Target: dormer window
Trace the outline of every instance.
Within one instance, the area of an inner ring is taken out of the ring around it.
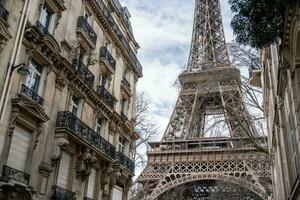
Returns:
[[[40,25],[42,25],[45,29],[46,31],[47,29],[48,33],[53,34],[54,30],[55,20],[55,13],[49,9],[46,5],[43,5],[41,8],[41,10],[39,20]]]

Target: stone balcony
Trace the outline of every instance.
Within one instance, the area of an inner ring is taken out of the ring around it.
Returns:
[[[78,18],[76,31],[81,37],[82,35],[82,39],[84,39],[90,48],[94,49],[96,45],[97,41],[97,34],[96,34],[91,26],[84,17],[85,16],[79,16]]]
[[[115,71],[116,67],[116,62],[112,55],[110,53],[107,49],[106,47],[101,47],[100,50],[99,60],[104,62],[109,69],[112,73]]]
[[[116,154],[116,158],[117,162],[128,170],[132,173],[134,173],[134,170],[135,166],[134,161],[129,158],[123,153],[119,151]]]
[[[75,68],[78,75],[82,80],[85,84],[91,87],[93,87],[95,77],[94,76],[92,72],[85,66],[83,62],[77,59],[74,59],[72,64],[74,68]]]
[[[4,6],[0,3],[0,18],[6,22],[7,22],[9,15],[9,13]]]
[[[2,170],[2,174],[1,179],[7,181],[15,181],[13,182],[19,183],[24,185],[28,185],[30,180],[30,175],[26,173],[10,167],[5,165],[4,165]]]
[[[112,109],[114,109],[115,104],[116,100],[114,96],[103,86],[98,86],[97,88],[97,92],[100,97],[101,97],[105,104],[106,104]]]
[[[112,159],[115,159],[115,147],[107,141],[87,125],[70,112],[66,111],[62,111],[64,112],[59,112],[57,116],[56,127],[56,132],[66,132],[72,138],[81,143],[91,146],[96,150],[106,156]]]
[[[38,94],[28,87],[26,85],[22,84],[21,89],[21,94],[27,97],[37,103],[41,106],[45,105],[44,104],[44,99],[38,95]]]

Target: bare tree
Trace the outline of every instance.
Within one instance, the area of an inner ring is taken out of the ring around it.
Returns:
[[[265,146],[266,142],[262,145],[261,137],[262,138],[266,136],[266,132],[264,110],[262,104],[262,89],[254,86],[250,84],[250,75],[242,75],[241,82],[241,90],[244,102],[246,106],[246,112],[240,113],[232,108],[225,108],[226,111],[235,118],[237,122],[240,127],[247,135],[256,148],[262,152],[268,153],[267,147]],[[235,43],[229,43],[228,48],[232,61],[232,65],[238,68],[242,71],[242,74],[249,71],[250,72],[254,69],[260,69],[261,67],[259,60],[259,52],[255,49],[245,46],[240,45]]]
[[[158,137],[158,123],[150,117],[149,108],[150,102],[145,93],[144,92],[140,93],[137,93],[135,101],[135,118],[134,116],[135,124],[135,130],[138,134],[140,138],[136,141],[136,145],[134,151],[134,157],[136,168],[137,169],[143,169],[146,165],[147,161],[146,157],[146,153],[148,149],[148,144],[151,140],[152,141]]]

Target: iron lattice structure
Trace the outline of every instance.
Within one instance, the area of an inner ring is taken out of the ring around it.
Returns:
[[[222,199],[267,199],[271,193],[269,156],[259,151],[253,144],[265,145],[265,138],[258,137],[256,129],[252,122],[242,97],[240,71],[230,65],[223,29],[219,0],[196,0],[195,6],[194,27],[189,60],[187,69],[179,77],[181,89],[174,111],[161,141],[151,143],[152,150],[148,152],[148,164],[137,180],[135,188],[138,192],[134,199],[158,200],[165,199],[191,199],[195,200]],[[205,119],[209,116],[220,115],[224,116],[230,134],[226,137],[206,137],[204,128],[208,123]],[[228,198],[224,198],[227,194]]]

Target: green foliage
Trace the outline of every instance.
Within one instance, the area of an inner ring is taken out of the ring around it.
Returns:
[[[231,22],[231,25],[236,36],[236,41],[241,44],[250,46],[256,48],[262,48],[267,46],[276,41],[281,34],[282,30],[282,4],[281,0],[229,0],[234,16]]]

